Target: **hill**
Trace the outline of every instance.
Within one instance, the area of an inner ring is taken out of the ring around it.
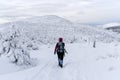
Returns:
[[[37,42],[41,44],[41,43],[44,44],[51,43],[49,44],[54,43],[55,43],[59,37],[63,37],[65,41],[69,43],[78,42],[95,41],[110,42],[115,41],[119,41],[119,36],[115,36],[116,34],[117,33],[113,33],[108,31],[101,28],[93,27],[86,25],[76,24],[70,21],[60,17],[53,15],[49,15],[45,16],[39,16],[26,19],[19,21],[17,21],[13,22],[0,25],[1,31],[1,32],[6,34],[7,32],[9,36],[10,29],[11,30],[12,30],[12,26],[16,26],[14,27],[20,31],[22,35],[26,35],[24,36],[32,40],[36,40]]]

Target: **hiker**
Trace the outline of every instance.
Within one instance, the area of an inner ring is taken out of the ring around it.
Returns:
[[[58,60],[58,64],[62,69],[63,65],[63,59],[65,55],[65,51],[67,54],[67,51],[65,49],[65,43],[63,42],[63,38],[59,38],[59,42],[57,43],[55,47],[54,53],[55,55],[57,51]]]

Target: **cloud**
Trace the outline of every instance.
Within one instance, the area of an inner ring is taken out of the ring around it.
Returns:
[[[81,23],[100,22],[106,22],[112,20],[119,20],[120,16],[119,18],[120,10],[119,12],[120,6],[119,4],[120,2],[119,0],[10,0],[12,1],[6,0],[1,0],[0,5],[1,5],[0,10],[0,18],[3,19],[13,20],[15,19],[16,21],[18,17],[18,20],[21,16],[22,17],[39,16],[49,14],[57,15],[62,16],[68,19],[81,22]]]

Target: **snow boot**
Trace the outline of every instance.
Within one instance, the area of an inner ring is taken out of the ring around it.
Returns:
[[[59,67],[61,67],[62,69],[63,65],[59,63]]]
[[[63,60],[60,60],[59,58],[59,65],[62,69],[63,65]]]

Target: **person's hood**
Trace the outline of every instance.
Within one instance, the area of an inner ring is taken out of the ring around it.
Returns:
[[[63,42],[63,38],[59,38],[59,42]]]

